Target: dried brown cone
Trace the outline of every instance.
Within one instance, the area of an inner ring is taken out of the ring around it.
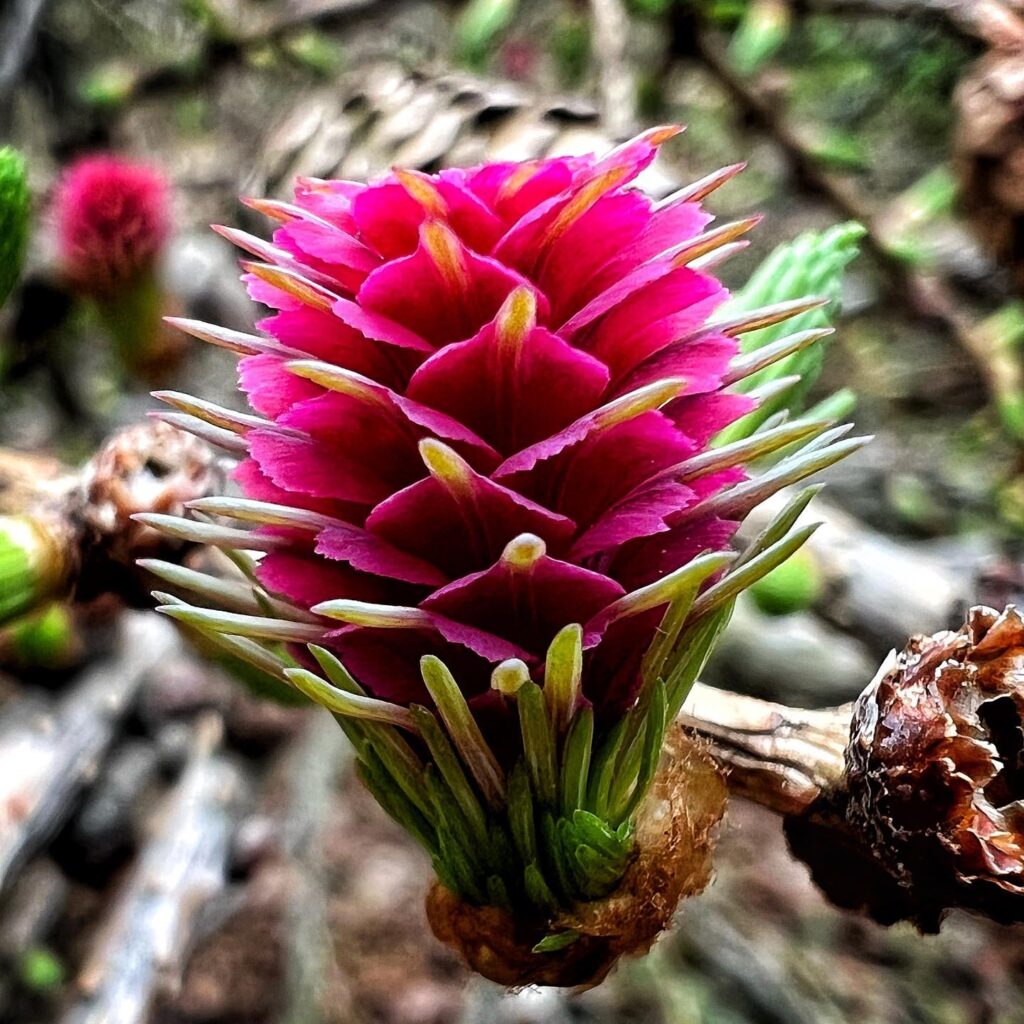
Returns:
[[[973,66],[955,92],[957,122],[954,143],[954,157],[960,185],[960,204],[977,237],[993,256],[1012,271],[1018,288],[1024,290],[1024,21],[1003,4],[979,3],[973,18],[975,30],[989,41],[991,49]]]
[[[132,519],[136,513],[156,513],[181,516],[186,502],[223,491],[226,466],[206,443],[166,423],[154,420],[114,434],[81,470],[71,470],[46,460],[0,452],[0,516],[8,543],[19,541],[31,566],[32,601],[37,605],[70,597],[83,602],[110,592],[131,605],[150,604],[150,581],[135,563],[144,556],[180,560],[191,545]]]
[[[156,557],[179,559],[186,544],[132,518],[140,512],[182,516],[187,502],[224,491],[226,465],[207,443],[163,421],[153,420],[123,430],[109,439],[83,469],[71,503],[72,513],[81,523],[83,568],[76,590],[79,598],[112,591],[134,604],[150,604],[149,579],[143,580],[136,563],[139,558]]]
[[[809,864],[816,882],[841,906],[864,911],[883,923],[909,919],[925,931],[936,931],[944,914],[954,906],[977,911],[1003,923],[1024,921],[1024,619],[1012,605],[1001,614],[989,608],[973,608],[961,630],[912,639],[902,653],[891,658],[855,704],[843,786],[820,797],[805,813],[787,819],[787,830],[794,852]]]
[[[606,898],[578,905],[573,911],[548,922],[519,921],[496,907],[478,907],[465,903],[436,881],[426,897],[427,916],[436,937],[457,951],[471,969],[493,981],[511,987],[535,985],[590,988],[600,983],[622,956],[644,954],[669,925],[681,901],[702,891],[712,878],[712,856],[717,828],[724,813],[727,793],[723,775],[703,745],[677,727],[668,734],[658,773],[637,819],[636,855],[617,889]],[[580,937],[558,951],[538,953],[532,949],[546,935],[576,932]]]

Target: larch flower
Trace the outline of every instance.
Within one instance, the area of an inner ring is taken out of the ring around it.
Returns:
[[[633,184],[674,128],[651,130],[606,155],[494,164],[430,175],[400,169],[371,184],[299,179],[293,202],[249,201],[278,224],[271,243],[225,227],[220,232],[257,258],[244,264],[250,296],[271,309],[254,336],[192,321],[177,321],[187,333],[239,353],[240,384],[253,411],[242,414],[175,392],[157,394],[174,409],[164,417],[224,447],[239,459],[235,478],[244,496],[198,501],[192,521],[149,516],[145,521],[183,538],[233,549],[248,581],[214,580],[172,565],[149,566],[176,587],[197,593],[204,608],[168,596],[162,608],[335,711],[356,745],[364,778],[380,801],[430,852],[446,894],[430,903],[436,931],[460,947],[475,968],[505,982],[579,983],[600,978],[620,952],[649,945],[682,894],[705,882],[709,831],[720,813],[677,806],[655,782],[663,737],[725,622],[737,593],[790,555],[810,533],[792,527],[811,494],[803,493],[771,528],[736,555],[730,544],[744,514],[770,493],[836,461],[860,444],[827,422],[776,417],[718,447],[714,438],[794,379],[740,393],[739,380],[824,338],[827,329],[801,331],[741,356],[737,337],[821,305],[811,298],[715,319],[728,294],[710,271],[757,219],[712,228],[700,200],[741,169],[731,166],[656,203]],[[513,966],[491,939],[502,930],[537,968]],[[656,814],[645,799],[653,783],[661,793]]]
[[[172,309],[160,281],[159,263],[172,229],[170,187],[159,169],[108,154],[83,157],[68,168],[57,189],[53,205],[60,270],[69,286],[89,299],[114,344],[117,362],[132,375],[156,384],[174,368],[184,351],[178,333],[168,331],[161,318]]]
[[[68,280],[82,292],[100,298],[113,296],[150,273],[170,233],[169,190],[163,175],[156,169],[115,156],[103,154],[81,158],[68,168],[59,184],[54,200],[54,209],[61,267]]]

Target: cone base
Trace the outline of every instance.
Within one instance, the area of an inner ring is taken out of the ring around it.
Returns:
[[[511,989],[530,985],[589,988],[601,983],[621,956],[644,954],[668,926],[681,900],[701,892],[711,879],[715,834],[725,810],[726,789],[723,777],[704,747],[676,727],[668,735],[659,771],[638,816],[635,857],[617,889],[606,898],[579,905],[551,921],[521,920],[496,907],[470,905],[436,880],[426,896],[427,916],[436,938],[455,950],[474,972]],[[544,936],[573,930],[581,937],[558,951],[535,953],[533,948]]]

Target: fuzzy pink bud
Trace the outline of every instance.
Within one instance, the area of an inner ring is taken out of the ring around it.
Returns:
[[[79,290],[99,298],[108,298],[136,282],[152,270],[171,229],[168,185],[162,174],[154,168],[110,155],[96,155],[82,158],[69,167],[61,181],[54,199],[54,211],[58,235],[60,264],[69,281]]]

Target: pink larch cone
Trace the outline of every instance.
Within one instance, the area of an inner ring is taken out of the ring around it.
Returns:
[[[89,300],[113,343],[117,363],[152,386],[165,379],[181,360],[184,350],[179,332],[171,332],[163,322],[164,315],[177,309],[160,282],[160,262],[172,230],[171,193],[167,180],[157,168],[108,153],[82,157],[67,168],[55,193],[52,211],[57,238],[59,270],[68,286]]]
[[[742,377],[821,338],[827,331],[804,332],[742,357],[735,337],[812,307],[811,299],[715,323],[727,291],[707,270],[756,220],[711,229],[700,200],[740,169],[730,167],[658,203],[631,184],[677,128],[651,130],[607,155],[498,164],[431,175],[397,170],[376,183],[299,180],[294,203],[254,200],[251,205],[278,222],[272,244],[227,228],[221,232],[260,260],[245,264],[251,297],[272,309],[255,336],[183,320],[186,332],[240,353],[240,383],[254,412],[242,415],[174,392],[159,395],[177,410],[165,415],[238,455],[236,479],[245,496],[198,503],[199,521],[149,520],[183,537],[261,553],[252,563],[253,585],[207,583],[167,566],[160,574],[225,609],[200,609],[171,598],[163,610],[212,634],[348,719],[370,785],[384,804],[430,851],[447,886],[468,902],[540,915],[541,936],[553,912],[612,891],[631,861],[637,812],[654,775],[661,740],[740,590],[800,546],[808,531],[792,531],[796,506],[725,573],[737,524],[764,496],[837,460],[857,446],[824,423],[773,419],[756,434],[716,449],[714,436],[754,408],[760,396],[729,390]],[[759,477],[746,465],[782,452]]]
[[[101,298],[112,297],[152,271],[154,264],[170,233],[169,188],[162,174],[154,168],[106,153],[80,158],[65,171],[54,198],[53,213],[56,224],[61,268],[71,283],[84,293]]]

